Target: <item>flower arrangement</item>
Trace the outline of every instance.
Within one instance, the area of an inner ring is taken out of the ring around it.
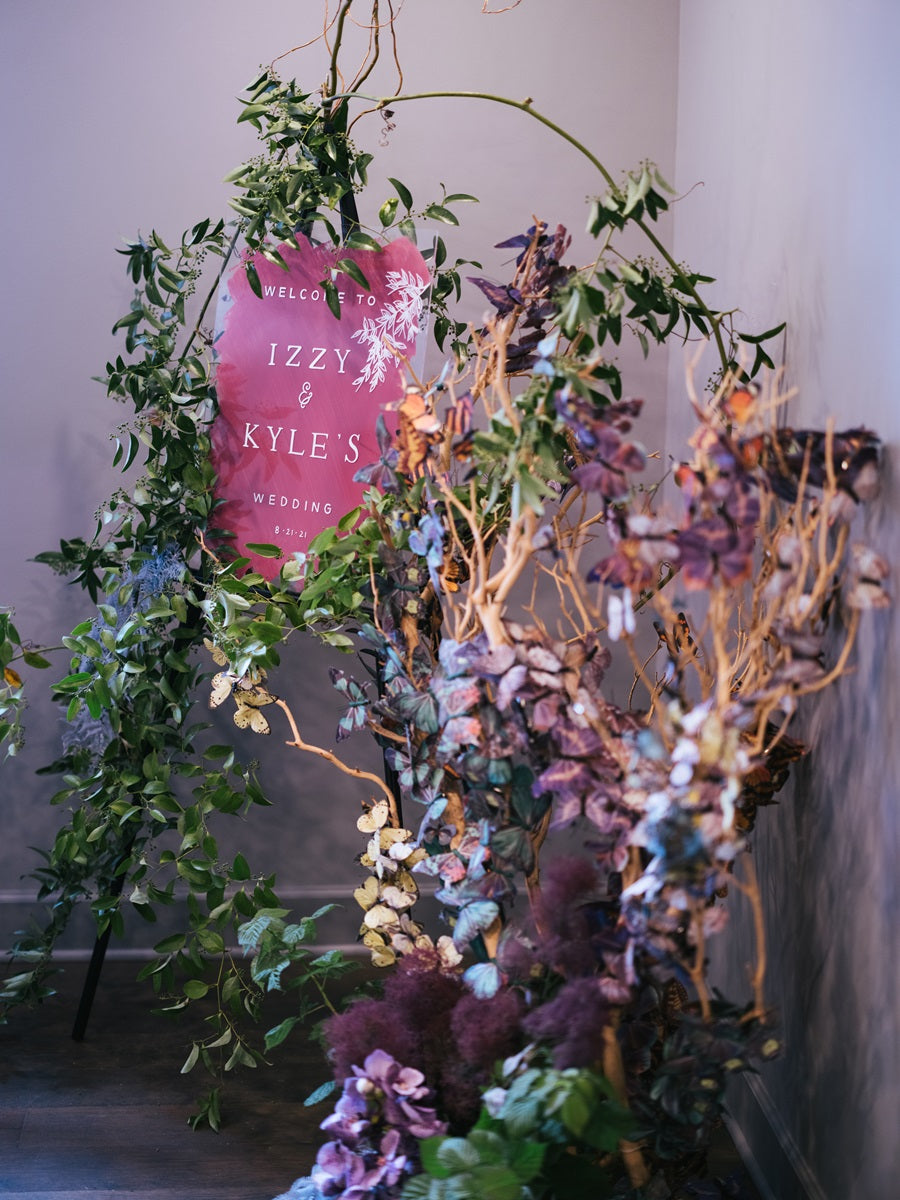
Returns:
[[[707,278],[674,261],[651,228],[667,204],[665,183],[650,163],[616,181],[590,152],[527,104],[503,100],[561,133],[604,177],[588,221],[599,251],[587,269],[568,264],[569,234],[542,222],[500,244],[516,254],[512,279],[470,278],[490,307],[478,329],[468,329],[449,309],[462,281],[440,238],[432,251],[434,331],[451,356],[434,378],[415,378],[378,419],[379,460],[360,469],[361,504],[297,555],[254,545],[281,566],[268,581],[218,531],[209,431],[216,412],[215,377],[201,315],[184,345],[185,303],[208,253],[229,261],[241,236],[248,281],[259,290],[258,256],[275,263],[295,232],[321,227],[336,244],[379,245],[355,211],[368,160],[347,137],[349,107],[363,84],[337,89],[342,2],[330,78],[316,99],[267,71],[251,87],[242,116],[259,128],[266,152],[234,172],[236,229],[202,220],[172,249],[155,233],[125,252],[139,295],[120,322],[128,354],[107,365],[109,393],[134,404],[135,426],[120,431],[116,461],[127,468],[145,448],[145,473],[131,492],[114,496],[92,542],[67,542],[43,560],[81,581],[97,610],[66,639],[72,670],[54,686],[72,722],[59,765],[73,815],[38,874],[43,894],[56,897],[52,925],[19,945],[25,969],[4,984],[8,1004],[45,994],[53,943],[74,904],[89,898],[101,929],[119,930],[124,902],[146,915],[189,889],[191,929],[161,941],[144,973],[172,1008],[215,997],[211,1036],[194,1044],[185,1067],[254,1065],[309,1016],[344,960],[311,950],[318,915],[290,924],[271,875],[220,857],[212,821],[267,801],[229,746],[198,749],[187,721],[198,679],[212,664],[212,706],[231,705],[238,730],[264,734],[283,719],[292,745],[372,784],[372,799],[357,819],[365,881],[357,890],[363,944],[386,976],[380,997],[360,996],[322,1026],[334,1077],[315,1098],[340,1092],[311,1174],[291,1195],[446,1200],[676,1195],[698,1173],[730,1079],[780,1052],[765,995],[765,943],[751,839],[759,808],[772,802],[804,747],[787,733],[800,699],[829,687],[847,668],[862,612],[886,604],[886,563],[851,537],[852,515],[878,488],[878,438],[868,430],[791,429],[781,377],[764,347],[779,329],[745,335],[701,296]],[[697,428],[667,481],[638,437],[642,402],[627,397],[611,351],[626,334],[663,343],[674,333],[711,340],[719,361],[708,389],[698,394],[693,361],[685,388]],[[298,628],[359,656],[359,675],[335,668],[331,680],[348,705],[336,731],[342,754],[308,743],[273,683],[279,646]],[[732,1002],[709,986],[708,948],[737,900],[752,906],[757,940],[747,996]],[[47,665],[0,613],[3,735],[16,739],[23,684],[13,664]],[[382,232],[414,235],[417,216],[453,225],[452,195],[417,212],[406,185],[392,180],[395,193],[377,209]],[[360,386],[384,372],[392,327],[410,328],[410,280],[396,279],[397,309],[363,330],[370,357]],[[238,1017],[257,1013],[266,990],[296,987],[299,1011],[255,1045]],[[365,730],[379,742],[387,768],[384,780],[345,763],[346,739]],[[626,226],[645,234],[662,262],[627,258],[616,246]],[[430,930],[415,908],[424,881],[442,908],[443,924]],[[199,1117],[219,1125],[218,1091],[211,1092]],[[153,850],[161,832],[175,833],[177,849]]]
[[[360,1000],[324,1025],[335,1075],[352,1087],[371,1054],[384,1053],[424,1081],[446,1130],[405,1151],[403,1196],[627,1194],[622,1187],[675,1188],[719,1121],[727,1081],[780,1051],[765,999],[761,909],[748,841],[760,806],[771,802],[803,748],[785,733],[800,698],[828,686],[845,668],[861,610],[885,604],[886,563],[849,539],[848,519],[877,486],[877,438],[863,430],[795,431],[778,422],[785,403],[773,375],[766,390],[729,375],[708,402],[690,394],[698,421],[688,457],[674,469],[680,503],[668,512],[657,488],[639,484],[649,456],[633,436],[638,402],[598,399],[578,352],[582,329],[564,324],[571,272],[558,273],[555,304],[534,315],[544,289],[533,281],[566,241],[540,226],[523,235],[516,279],[489,292],[497,310],[477,336],[468,372],[413,395],[430,422],[426,439],[409,423],[382,427],[382,462],[360,473],[370,485],[363,523],[374,522],[383,541],[368,561],[370,617],[357,633],[382,664],[379,688],[337,672],[334,680],[351,702],[344,730],[370,728],[397,777],[397,797],[377,800],[357,823],[370,840],[359,861],[373,873],[356,895],[365,913],[360,935],[378,964],[398,964],[380,1000]],[[706,972],[708,942],[726,928],[729,902],[737,894],[754,906],[758,942],[749,1002],[735,1004],[709,990]],[[453,940],[434,941],[413,915],[418,879],[434,879]],[[629,661],[635,681],[626,707],[609,699],[605,684],[617,653]],[[582,853],[551,856],[555,836],[574,826]],[[329,1117],[344,1150],[357,1152],[355,1129]],[[321,1159],[314,1177],[325,1195],[350,1195],[356,1183],[322,1185]],[[554,589],[553,628],[538,607],[541,586]],[[653,629],[649,653],[638,651],[639,623]],[[410,1135],[382,1111],[376,1127]],[[702,592],[704,609],[691,620],[687,604]],[[511,618],[516,588],[526,620]],[[525,352],[521,329],[541,333]],[[476,396],[485,410],[482,424],[472,418]]]

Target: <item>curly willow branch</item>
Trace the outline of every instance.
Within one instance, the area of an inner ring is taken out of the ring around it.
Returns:
[[[400,822],[396,799],[393,793],[383,780],[373,773],[347,765],[331,752],[323,748],[307,742],[301,736],[297,723],[289,706],[283,699],[276,698],[274,702],[284,712],[290,726],[293,737],[286,744],[324,759],[344,773],[352,777],[368,781],[375,785],[387,800],[389,807],[391,823],[394,828],[399,828]]]

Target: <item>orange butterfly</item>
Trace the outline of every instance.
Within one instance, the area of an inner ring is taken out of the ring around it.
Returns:
[[[429,401],[418,387],[412,386],[407,388],[404,398],[398,405],[399,427],[397,436],[398,458],[397,471],[413,479],[418,478],[424,474],[429,447],[442,440],[442,428]]]

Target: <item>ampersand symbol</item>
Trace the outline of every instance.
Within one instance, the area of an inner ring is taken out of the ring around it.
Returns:
[[[307,381],[302,384],[301,392],[298,397],[298,402],[301,408],[305,409],[309,404],[313,397],[313,395],[310,383]]]

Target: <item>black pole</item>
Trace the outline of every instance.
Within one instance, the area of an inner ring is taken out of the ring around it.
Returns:
[[[80,1043],[84,1037],[100,977],[111,934],[111,927],[107,927],[105,931],[96,938],[84,983],[72,1031],[72,1039]]]
[[[111,922],[103,932],[96,937],[82,991],[72,1031],[72,1039],[78,1042],[83,1040],[90,1015],[112,931]],[[112,898],[118,898],[122,892],[127,872],[125,865],[130,858],[135,840],[132,836],[117,863],[117,873],[113,876],[108,893]]]

